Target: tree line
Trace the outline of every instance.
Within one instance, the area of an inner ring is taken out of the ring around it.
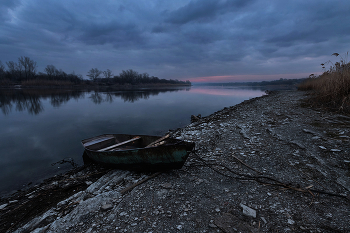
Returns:
[[[293,79],[285,79],[281,78],[278,80],[267,81],[255,82],[239,82],[221,83],[210,83],[210,85],[217,86],[250,86],[254,87],[269,86],[294,86],[299,84],[303,82],[307,78]],[[205,83],[201,85],[207,85],[207,83]]]
[[[44,70],[44,72],[37,72],[37,63],[33,60],[25,56],[21,56],[18,60],[18,62],[10,61],[6,62],[7,70],[4,64],[0,60],[0,84],[4,85],[9,84],[9,85],[14,84],[23,84],[27,82],[33,81],[37,81],[37,83],[44,80],[47,81],[65,81],[74,84],[79,84],[83,83],[83,79],[81,75],[73,73],[68,74],[61,69],[57,69],[54,65],[47,65]]]
[[[94,68],[89,71],[87,76],[95,83],[113,84],[120,85],[133,85],[156,84],[169,84],[174,85],[178,84],[185,85],[191,85],[191,81],[184,81],[174,80],[160,79],[154,76],[151,76],[147,73],[143,73],[141,74],[131,69],[127,70],[123,70],[118,76],[114,76],[110,70],[108,69],[105,71],[98,70],[97,68]]]
[[[49,85],[53,83],[58,84],[68,84],[79,85],[83,84],[90,85],[135,85],[154,84],[177,85],[191,85],[190,81],[185,81],[160,79],[145,73],[140,74],[132,69],[124,70],[118,75],[114,75],[111,70],[102,71],[97,68],[91,68],[86,76],[90,79],[84,79],[82,75],[73,73],[68,74],[61,69],[57,69],[54,65],[48,65],[44,68],[44,72],[37,72],[37,63],[33,60],[25,56],[21,56],[17,62],[12,61],[6,62],[7,69],[0,60],[0,85],[27,84],[37,85],[47,84]]]

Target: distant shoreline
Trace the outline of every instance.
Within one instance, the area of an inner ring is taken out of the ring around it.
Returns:
[[[0,89],[78,89],[82,90],[91,89],[100,89],[121,90],[133,90],[147,88],[153,88],[157,89],[180,87],[190,87],[193,85],[179,84],[153,84],[131,85],[29,85],[25,85],[15,84],[17,85],[12,85],[0,86]]]

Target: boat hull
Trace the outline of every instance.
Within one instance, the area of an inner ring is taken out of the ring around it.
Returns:
[[[165,144],[159,146],[144,148],[145,145],[160,138],[155,136],[138,135],[142,138],[137,142],[133,142],[125,148],[121,148],[120,150],[113,151],[98,151],[109,143],[101,143],[97,146],[95,145],[85,146],[85,154],[91,161],[108,166],[126,170],[145,171],[160,171],[174,169],[180,169],[183,165],[188,157],[190,152],[194,149],[195,144],[191,142],[187,142],[175,139],[167,139]],[[122,138],[123,140],[135,137],[136,135],[122,135],[114,134],[113,136],[118,142],[118,138]],[[110,136],[112,135],[103,135],[90,139],[82,140],[83,145],[88,145],[91,140],[96,140],[96,138],[101,138]]]

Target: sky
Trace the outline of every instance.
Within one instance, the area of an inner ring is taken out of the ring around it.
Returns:
[[[193,82],[224,82],[274,80],[282,78],[304,78],[312,74],[320,74],[324,71],[320,64],[329,61],[334,62],[339,61],[340,57],[330,56],[334,53],[339,53],[343,59],[347,59],[346,54],[350,49],[350,0],[344,0],[216,0],[179,0],[173,1],[153,0],[0,0],[0,60],[5,66],[8,61],[17,61],[19,57],[26,56],[37,62],[37,71],[43,72],[46,65],[52,65],[68,73],[82,74],[85,79],[89,69],[111,70],[115,76],[123,70],[132,69],[140,73],[147,73],[152,76],[168,79],[189,80]],[[326,63],[328,67],[333,63]]]

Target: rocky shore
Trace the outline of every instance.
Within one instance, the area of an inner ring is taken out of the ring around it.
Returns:
[[[335,113],[330,113],[320,109],[310,109],[304,101],[308,93],[295,91],[280,91],[261,97],[248,100],[238,105],[226,108],[176,131],[171,132],[172,137],[196,142],[196,152],[190,155],[183,169],[154,174],[138,173],[94,167],[85,168],[49,180],[44,184],[25,192],[18,193],[7,199],[0,199],[1,232],[174,232],[350,232],[350,117]]]

